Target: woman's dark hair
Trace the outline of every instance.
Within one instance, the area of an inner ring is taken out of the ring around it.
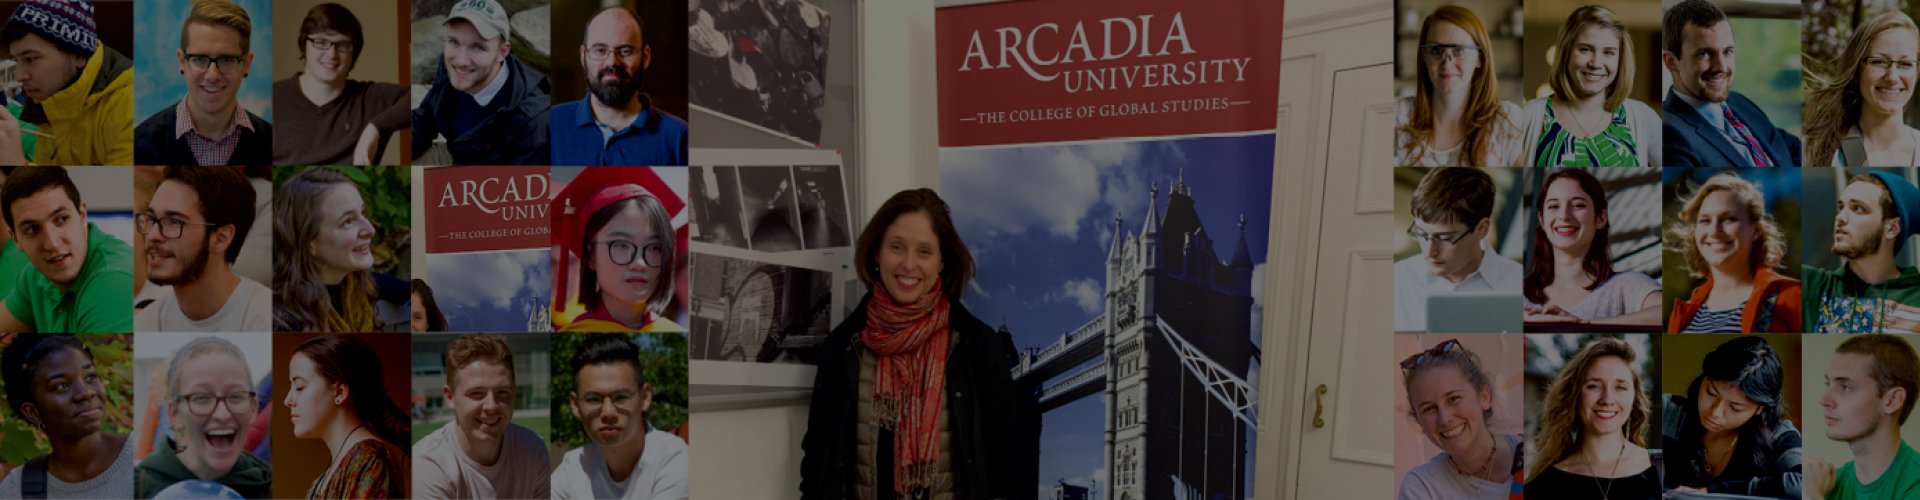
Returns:
[[[602,334],[589,334],[569,361],[569,366],[577,382],[580,371],[590,365],[608,363],[625,363],[631,365],[636,375],[637,387],[646,385],[645,371],[640,360],[640,350],[626,334],[604,333]]]
[[[909,213],[920,212],[927,214],[938,242],[942,260],[941,280],[943,292],[949,300],[960,300],[974,272],[974,261],[953,224],[947,204],[931,189],[920,188],[898,192],[883,203],[858,237],[855,256],[856,271],[861,280],[874,290],[880,289],[882,281],[877,268],[877,254],[883,242],[886,229],[901,216]]]
[[[1707,379],[1734,385],[1758,405],[1756,413],[1738,429],[1740,443],[1751,443],[1749,460],[1764,470],[1781,451],[1775,449],[1771,437],[1785,419],[1787,401],[1781,397],[1785,374],[1781,363],[1771,346],[1762,337],[1740,336],[1719,345],[1703,359],[1700,374],[1690,382],[1686,394],[1690,399],[1689,404],[1696,405],[1701,401],[1701,391]],[[1691,469],[1695,478],[1706,477],[1706,457],[1702,441],[1706,432],[1700,421],[1696,406],[1685,410],[1696,417],[1683,421],[1678,442],[1673,444],[1683,464]]]
[[[419,295],[424,308],[428,326],[428,331],[433,332],[447,331],[448,327],[447,320],[439,307],[438,307],[431,288],[423,279],[415,278],[411,280],[412,293]]]
[[[659,199],[651,195],[641,195],[610,203],[590,214],[581,237],[580,246],[582,265],[580,281],[580,299],[588,311],[603,307],[596,273],[585,267],[591,263],[600,246],[594,243],[594,238],[613,218],[628,207],[635,207],[652,228],[661,246],[664,261],[660,267],[663,279],[651,284],[652,289],[646,299],[648,308],[657,311],[672,299],[674,288],[672,279],[679,265],[676,235],[667,211]],[[635,242],[643,248],[649,242]]]
[[[345,384],[351,396],[349,410],[379,437],[406,450],[411,442],[410,415],[387,396],[381,362],[372,347],[358,336],[343,334],[327,334],[308,339],[296,348],[295,353],[306,356],[313,361],[319,376],[327,381]]]
[[[1530,250],[1527,256],[1524,277],[1524,295],[1529,302],[1544,304],[1548,301],[1543,289],[1555,281],[1552,248],[1546,234],[1546,229],[1537,215],[1531,223]],[[1586,195],[1592,200],[1596,214],[1607,214],[1607,195],[1601,182],[1585,169],[1567,168],[1554,171],[1536,189],[1532,205],[1537,214],[1543,213],[1548,191],[1556,181],[1564,178],[1575,181]],[[1616,273],[1611,265],[1609,227],[1602,227],[1597,229],[1584,258],[1583,271],[1595,280],[1584,288],[1592,291],[1607,281]]]
[[[347,175],[332,167],[318,167],[303,171],[284,181],[273,199],[274,235],[273,246],[275,257],[272,289],[274,293],[274,331],[330,332],[332,327],[328,319],[336,311],[322,277],[322,263],[309,249],[317,238],[324,215],[321,204],[328,189],[343,185],[359,189]],[[347,279],[342,281],[342,294],[353,293],[364,295],[369,301],[378,300],[374,280],[367,271],[353,271],[361,276],[352,282],[360,283],[357,290],[346,290]],[[377,315],[374,320],[374,330],[385,330]]]
[[[28,420],[22,409],[25,403],[34,401],[33,380],[38,370],[38,363],[48,356],[63,349],[71,349],[79,351],[89,359],[93,359],[90,350],[71,334],[20,333],[13,336],[12,340],[0,354],[0,362],[5,364],[0,369],[0,382],[4,383],[5,393],[10,410],[17,418]]]
[[[305,46],[308,37],[325,31],[334,31],[351,39],[353,44],[352,55],[356,64],[365,44],[362,28],[356,17],[345,7],[335,3],[326,3],[315,6],[308,10],[301,24],[299,35],[301,46],[300,54],[304,61],[306,51]]]

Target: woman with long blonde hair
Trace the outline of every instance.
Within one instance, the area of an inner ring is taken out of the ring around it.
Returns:
[[[1546,390],[1533,439],[1539,460],[1532,460],[1525,489],[1527,494],[1564,495],[1569,498],[1660,498],[1662,490],[1659,475],[1646,448],[1645,436],[1650,418],[1650,403],[1638,371],[1633,367],[1639,355],[1627,342],[1613,338],[1602,338],[1588,343],[1560,370]]]
[[[1799,279],[1785,274],[1786,238],[1779,226],[1765,210],[1765,197],[1758,187],[1728,170],[1715,175],[1682,201],[1683,206],[1675,220],[1669,222],[1665,237],[1669,248],[1677,248],[1684,258],[1689,276],[1707,280],[1693,290],[1690,298],[1676,299],[1667,325],[1669,333],[1792,333],[1801,331],[1801,287]]]
[[[1873,17],[1855,29],[1839,57],[1826,63],[1828,71],[1807,71],[1804,113],[1806,119],[1807,161],[1814,166],[1920,166],[1920,131],[1904,123],[1905,108],[1913,93],[1917,65],[1920,60],[1920,30],[1909,16],[1898,10]]]
[[[1625,26],[1610,9],[1596,4],[1578,7],[1566,19],[1559,32],[1549,84],[1553,95],[1528,102],[1522,111],[1526,119],[1527,160],[1534,166],[1598,167],[1603,166],[1660,166],[1661,118],[1648,104],[1630,98],[1635,72],[1633,43]]]
[[[1524,164],[1525,141],[1518,120],[1520,106],[1499,99],[1490,39],[1484,26],[1474,12],[1458,6],[1448,5],[1440,8],[1426,18],[1422,26],[1418,56],[1417,82],[1414,96],[1397,100],[1396,166],[1518,166]]]

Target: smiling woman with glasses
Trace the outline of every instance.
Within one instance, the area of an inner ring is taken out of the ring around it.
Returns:
[[[392,133],[411,127],[410,89],[402,84],[348,79],[369,44],[357,16],[346,7],[333,3],[323,3],[309,9],[299,25],[298,37],[294,38],[303,65],[301,72],[273,83],[273,107],[281,125],[274,136],[273,159],[275,165],[327,165],[338,164],[371,165],[377,163]]]
[[[1891,11],[1871,18],[1854,29],[1843,51],[1834,61],[1808,61],[1826,64],[1809,68],[1806,74],[1804,114],[1808,166],[1920,166],[1920,130],[1905,123],[1906,109],[1916,82],[1916,60],[1920,60],[1920,30],[1909,16],[1899,11]]]
[[[215,481],[248,498],[270,498],[271,468],[266,461],[247,452],[244,448],[248,433],[260,410],[251,371],[240,348],[227,340],[215,337],[201,337],[193,340],[176,350],[166,366],[166,412],[169,435],[164,446],[159,447],[141,461],[137,471],[138,498],[150,498],[176,483],[193,480]]]
[[[1497,73],[1487,32],[1478,17],[1471,10],[1448,4],[1426,18],[1421,30],[1415,95],[1397,100],[1396,166],[1518,166],[1524,164],[1525,145],[1519,120],[1520,106],[1499,100]]]
[[[624,332],[629,331],[685,331],[682,327],[660,313],[673,296],[672,270],[677,269],[677,252],[673,226],[661,201],[640,185],[623,183],[602,187],[588,199],[585,213],[589,215],[577,247],[582,263],[578,295],[587,311],[574,318],[562,331]]]

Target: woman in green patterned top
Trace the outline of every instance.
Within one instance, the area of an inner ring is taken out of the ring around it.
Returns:
[[[1527,118],[1528,157],[1531,165],[1546,167],[1607,167],[1660,166],[1660,117],[1645,103],[1630,98],[1634,79],[1633,45],[1625,27],[1607,7],[1592,5],[1577,8],[1560,28],[1555,59],[1549,83],[1553,95],[1528,102],[1522,112]]]

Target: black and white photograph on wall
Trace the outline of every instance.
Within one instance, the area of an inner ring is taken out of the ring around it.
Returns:
[[[827,10],[802,0],[690,0],[688,13],[690,54],[688,84],[692,105],[809,146],[818,146],[821,136],[821,111],[826,99],[827,50],[831,15]]]
[[[739,168],[740,200],[739,211],[749,238],[749,249],[760,252],[781,252],[802,250],[798,209],[791,169],[784,166],[743,166]]]
[[[740,200],[739,181],[736,166],[692,166],[690,170],[690,186],[693,210],[691,214],[690,237],[691,241],[744,249],[748,247],[740,215]]]
[[[693,359],[741,362],[815,364],[817,348],[824,343],[830,328],[833,277],[831,272],[696,252],[692,259],[693,287],[690,354]]]
[[[818,249],[850,246],[847,206],[841,169],[836,165],[795,165],[792,170],[797,189],[803,243],[809,249]]]

